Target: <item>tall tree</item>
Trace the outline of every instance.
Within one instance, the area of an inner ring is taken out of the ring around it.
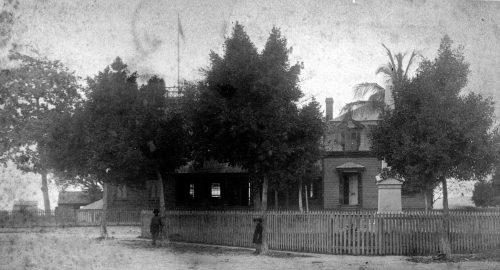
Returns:
[[[401,87],[409,78],[408,73],[414,62],[417,55],[415,51],[411,52],[405,67],[403,62],[407,54],[399,53],[393,55],[389,48],[382,43],[388,58],[388,62],[377,69],[375,74],[381,74],[385,76],[386,80],[386,87],[383,87],[376,83],[365,82],[358,84],[354,87],[354,97],[358,99],[362,99],[369,95],[367,100],[359,100],[346,104],[342,109],[342,114],[352,109],[361,107],[367,113],[384,110],[386,105],[393,105],[392,95],[393,89]]]
[[[189,138],[187,121],[187,117],[184,113],[183,107],[184,103],[184,97],[167,99],[166,87],[164,81],[158,77],[154,76],[144,85],[140,89],[139,105],[140,125],[139,129],[141,149],[146,159],[146,175],[150,175],[157,178],[159,191],[160,203],[160,216],[165,219],[165,210],[166,208],[164,190],[164,178],[162,174],[167,173],[173,173],[175,169],[185,164],[188,156],[188,146]]]
[[[442,39],[437,57],[433,60],[424,60],[420,65],[415,78],[394,90],[395,109],[386,113],[380,124],[371,132],[372,150],[379,158],[385,159],[390,167],[413,184],[423,187],[435,187],[438,183],[442,183],[443,195],[443,231],[441,239],[443,254],[450,255],[447,177],[462,180],[483,179],[492,169],[498,153],[495,142],[497,137],[491,129],[493,121],[493,108],[491,100],[472,93],[460,94],[466,84],[469,66],[465,61],[462,47],[452,49],[452,41],[446,36]]]
[[[95,179],[103,182],[103,208],[101,228],[101,237],[107,237],[106,218],[109,199],[110,184],[141,185],[146,164],[146,158],[140,148],[142,141],[141,132],[141,116],[138,104],[139,89],[136,80],[136,74],[130,74],[122,60],[118,57],[112,64],[93,78],[88,79],[87,99],[81,108],[70,118],[62,122],[56,137],[58,142],[51,145],[51,160],[59,170],[88,181]]]
[[[320,138],[323,134],[324,128],[324,124],[319,104],[315,99],[300,109],[297,120],[293,122],[294,126],[289,134],[289,144],[290,152],[282,166],[277,172],[280,176],[273,178],[273,184],[279,186],[284,184],[287,185],[293,184],[298,186],[298,200],[299,210],[303,212],[303,186],[312,182],[315,175],[317,175],[317,163],[321,156]]]
[[[259,54],[242,26],[236,23],[231,36],[225,41],[223,57],[212,52],[210,56],[211,64],[207,71],[194,117],[195,148],[205,156],[245,168],[253,181],[254,186],[261,186],[262,198],[260,211],[267,211],[267,194],[271,174],[281,168],[293,151],[290,136],[297,122],[299,110],[296,103],[302,95],[298,83],[301,66],[297,64],[291,66],[288,59],[289,51],[286,40],[277,28],[273,28],[262,52]],[[263,226],[263,252],[267,246],[267,223],[264,217]]]
[[[48,181],[47,176],[51,168],[48,164],[47,146],[50,142],[55,127],[61,119],[73,113],[74,109],[81,100],[79,92],[80,86],[77,82],[77,77],[59,62],[41,58],[33,57],[12,52],[10,58],[18,64],[16,68],[0,73],[0,86],[1,90],[0,105],[0,121],[2,122],[0,130],[0,150],[4,161],[9,159],[14,161],[19,169],[41,175],[45,211],[50,211],[50,203],[48,195]]]

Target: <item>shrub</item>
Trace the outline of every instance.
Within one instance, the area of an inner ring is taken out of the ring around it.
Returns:
[[[472,198],[472,200],[476,206],[481,207],[485,207],[499,205],[500,203],[500,196],[494,186],[492,182],[483,181],[479,181],[481,182],[476,183],[474,187]]]

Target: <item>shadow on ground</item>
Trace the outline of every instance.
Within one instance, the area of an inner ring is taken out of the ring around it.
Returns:
[[[450,262],[454,263],[472,261],[489,261],[500,262],[500,249],[496,249],[494,250],[485,251],[480,253],[462,254],[452,254],[449,259],[444,259],[438,256],[413,256],[407,259],[408,261],[418,263],[423,263],[427,264],[431,263]]]
[[[160,249],[164,248],[176,254],[193,253],[203,255],[210,255],[214,256],[221,255],[252,255],[253,249],[222,247],[207,245],[202,245],[186,243],[179,243],[173,242],[161,247],[156,247],[152,246],[151,241],[146,240],[142,239],[132,240],[120,240],[119,243],[130,248],[135,249]],[[266,256],[277,258],[288,258],[309,257],[313,257],[313,256],[301,254],[285,252],[270,251]]]

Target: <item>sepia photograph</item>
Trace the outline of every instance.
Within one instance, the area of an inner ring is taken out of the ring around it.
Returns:
[[[500,0],[116,0],[0,0],[0,270],[26,270],[283,269],[395,270],[402,269],[500,269]]]

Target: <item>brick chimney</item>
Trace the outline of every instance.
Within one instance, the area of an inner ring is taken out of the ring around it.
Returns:
[[[326,98],[325,102],[326,104],[326,120],[328,121],[333,119],[333,104],[334,102],[333,98],[329,97],[331,98]]]

